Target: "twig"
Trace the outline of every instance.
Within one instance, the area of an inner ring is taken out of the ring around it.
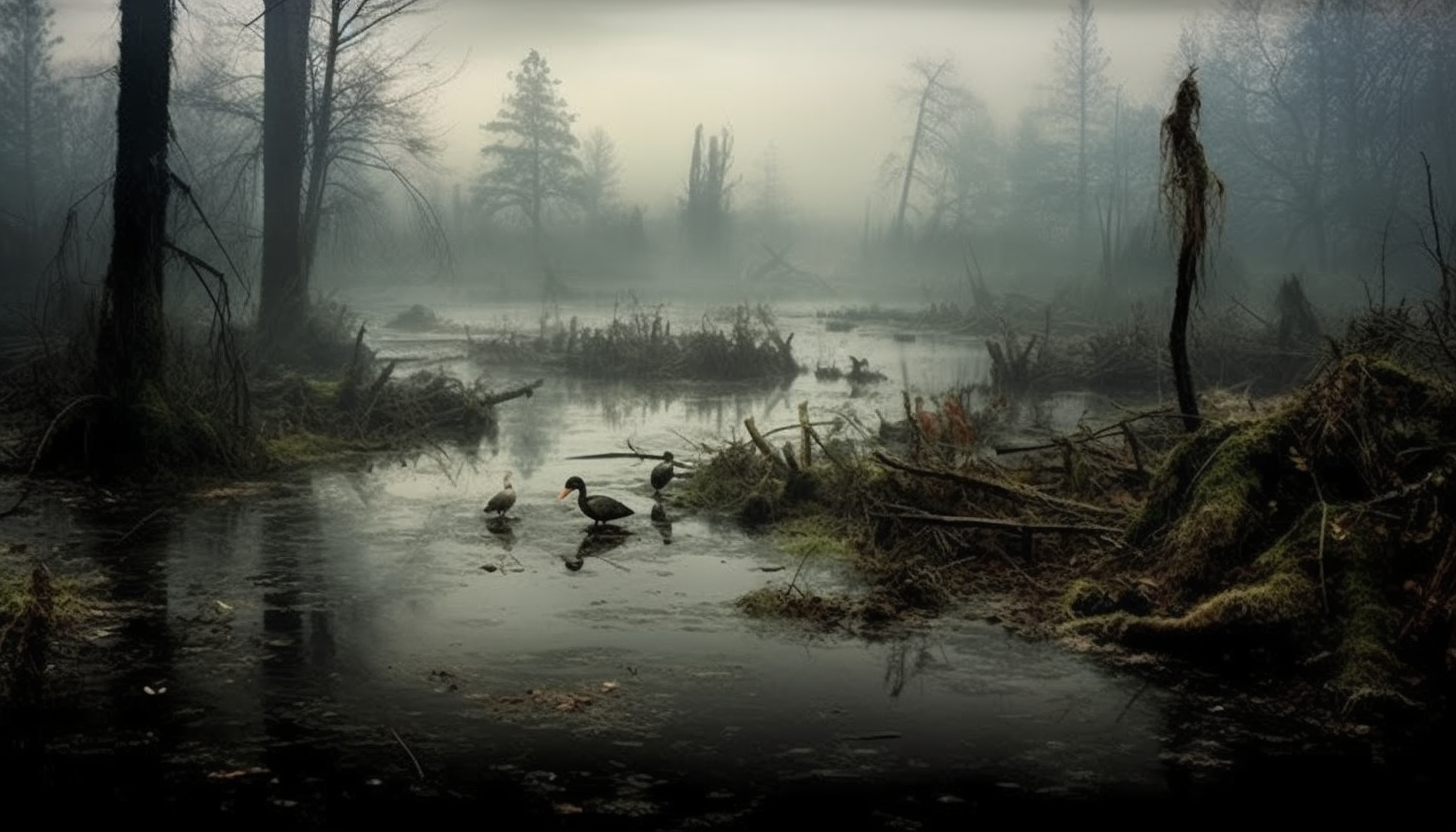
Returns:
[[[397,732],[391,728],[391,732],[398,743],[403,748],[413,764],[420,780],[424,780],[425,778],[423,771],[417,759],[413,753]]]
[[[1324,558],[1329,506],[1323,497],[1320,485],[1312,467],[1309,467],[1309,471],[1321,509],[1320,531],[1318,544],[1317,559],[1322,602],[1326,616],[1330,612],[1325,572],[1325,562]]]
[[[165,507],[160,507],[150,512],[135,524],[112,545],[119,546],[128,539],[144,525],[163,511]]]
[[[49,424],[34,454],[27,473],[27,478],[33,476],[42,454],[61,419],[74,408],[81,404],[100,399],[109,398],[100,394],[87,394],[72,400],[55,416]]]

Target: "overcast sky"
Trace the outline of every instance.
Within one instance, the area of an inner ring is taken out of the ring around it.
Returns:
[[[803,209],[852,221],[861,217],[883,158],[903,144],[910,118],[895,90],[909,79],[906,67],[914,57],[953,58],[961,81],[986,102],[1004,135],[1020,109],[1049,78],[1057,29],[1068,18],[1068,0],[992,0],[877,2],[858,0],[759,2],[640,0],[441,0],[438,10],[409,24],[433,30],[428,45],[442,67],[464,69],[438,96],[435,114],[449,144],[444,161],[465,178],[477,171],[483,123],[494,116],[509,85],[506,76],[533,47],[547,59],[583,135],[592,127],[603,126],[617,143],[625,196],[658,211],[682,190],[694,126],[701,121],[710,132],[730,125],[736,140],[736,168],[750,188],[767,143],[776,143],[789,196]],[[1109,73],[1135,101],[1154,101],[1161,109],[1176,83],[1170,63],[1183,22],[1209,3],[1102,0],[1095,3],[1100,38],[1111,59]],[[63,56],[111,57],[115,53],[117,13],[114,0],[53,0]],[[264,0],[225,0],[236,9],[262,8]]]

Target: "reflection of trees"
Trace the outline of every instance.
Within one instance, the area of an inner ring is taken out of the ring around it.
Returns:
[[[299,703],[305,708],[331,696],[331,678],[335,664],[336,644],[320,560],[325,554],[315,499],[287,499],[264,508],[260,544],[263,612],[262,619],[265,648],[261,676],[264,729],[268,741],[267,767],[279,773],[331,770],[335,754],[321,736],[312,736]]]
[[[891,698],[898,698],[907,683],[936,664],[928,636],[920,634],[891,643],[887,657],[884,681],[889,688]]]

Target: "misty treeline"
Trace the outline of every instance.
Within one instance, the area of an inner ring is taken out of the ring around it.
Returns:
[[[403,20],[432,8],[422,0],[293,0],[276,5],[301,22],[293,97],[301,104],[297,248],[284,253],[295,294],[284,294],[288,307],[309,296],[309,277],[324,260],[344,269],[406,251],[413,260],[445,262],[444,227],[436,212],[439,194],[426,194],[421,186],[437,168],[440,139],[428,116],[435,92],[449,77],[423,49],[423,40],[393,36]],[[0,269],[5,275],[5,301],[32,313],[73,317],[80,312],[79,282],[93,283],[106,262],[112,229],[107,221],[116,148],[117,69],[113,60],[57,60],[51,3],[46,0],[4,0],[0,5],[0,176],[23,187],[0,189]],[[168,238],[179,248],[227,272],[238,313],[259,302],[263,282],[278,269],[263,270],[264,202],[265,11],[271,4],[198,0],[176,15],[170,67],[170,170],[186,187],[170,206]],[[186,268],[168,270],[169,303],[211,304]]]
[[[967,240],[975,245],[982,261],[1035,274],[1062,273],[1075,278],[1165,284],[1169,268],[1167,238],[1158,221],[1159,123],[1172,88],[1190,66],[1196,68],[1202,92],[1202,136],[1210,160],[1226,183],[1228,199],[1219,247],[1222,259],[1250,271],[1372,275],[1388,264],[1392,282],[1400,275],[1429,290],[1422,241],[1431,238],[1423,151],[1430,160],[1433,199],[1441,206],[1456,205],[1456,62],[1456,6],[1441,0],[1354,0],[1350,2],[1229,0],[1190,17],[1169,63],[1169,91],[1148,102],[1132,100],[1116,80],[1116,60],[1100,45],[1095,5],[1087,0],[1074,0],[1054,42],[1055,59],[1042,100],[1023,109],[1013,125],[993,125],[974,90],[995,79],[958,78],[950,62],[916,61],[907,74],[905,146],[888,159],[877,211],[867,213],[865,234],[958,263]]]
[[[663,205],[635,202],[612,136],[600,126],[581,126],[546,55],[530,50],[471,118],[481,126],[479,172],[453,178],[437,166],[443,137],[432,128],[434,95],[453,77],[405,20],[442,21],[430,4],[405,0],[313,0],[302,55],[300,211],[287,298],[307,297],[316,271],[325,266],[342,280],[392,266],[416,274],[458,259],[486,263],[485,278],[517,266],[539,280],[542,260],[574,264],[579,277],[644,274],[639,254],[673,248],[730,276],[747,273],[767,243],[776,251],[819,232],[856,256],[863,277],[918,272],[955,280],[970,252],[990,277],[1166,288],[1172,253],[1158,211],[1159,125],[1172,90],[1190,65],[1197,67],[1203,102],[1202,142],[1227,186],[1228,202],[1215,254],[1220,272],[1373,273],[1386,261],[1391,281],[1421,281],[1424,246],[1432,234],[1427,205],[1456,205],[1456,153],[1450,140],[1456,111],[1456,9],[1441,0],[1231,1],[1196,11],[1169,55],[1166,89],[1138,101],[1123,90],[1116,57],[1101,44],[1095,2],[1075,0],[1044,42],[1049,56],[1042,93],[1007,124],[994,122],[980,95],[997,79],[969,77],[951,60],[910,57],[902,77],[901,138],[878,171],[845,170],[843,176],[871,181],[859,227],[834,229],[799,212],[788,186],[795,162],[771,142],[748,148],[736,143],[729,111],[716,123],[660,121],[681,153],[661,162],[679,172],[679,194]],[[0,258],[7,296],[34,305],[38,286],[52,302],[79,279],[97,274],[106,255],[117,75],[109,62],[59,62],[47,0],[0,0]],[[259,303],[264,258],[264,4],[197,0],[177,17],[172,86],[173,170],[189,187],[168,220],[176,244],[237,277],[236,303]],[[178,297],[206,303],[194,279],[174,276]]]

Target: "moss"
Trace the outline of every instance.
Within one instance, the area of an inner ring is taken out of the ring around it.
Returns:
[[[338,460],[352,455],[378,449],[361,443],[348,441],[337,437],[305,431],[296,431],[268,439],[265,444],[266,453],[273,463],[285,468]]]
[[[1069,618],[1081,618],[1108,614],[1116,608],[1115,598],[1100,583],[1086,578],[1077,578],[1071,582],[1061,596],[1062,613]]]
[[[851,559],[859,554],[842,520],[826,512],[817,511],[792,517],[779,524],[775,529],[780,548],[791,555]]]

